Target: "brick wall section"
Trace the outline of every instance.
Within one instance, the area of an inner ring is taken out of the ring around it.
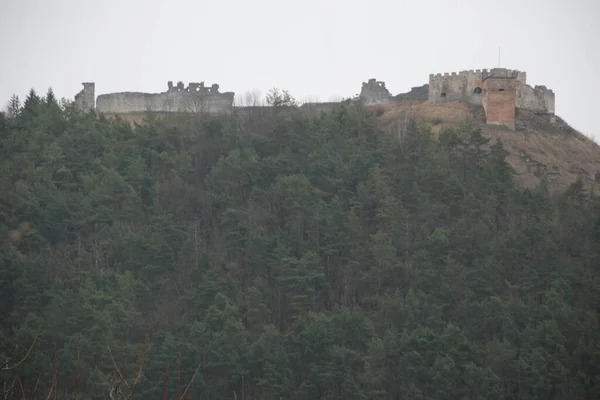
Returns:
[[[511,78],[501,78],[489,77],[483,81],[483,97],[482,101],[486,114],[487,123],[495,125],[504,125],[514,130],[515,124],[516,92],[517,79]]]

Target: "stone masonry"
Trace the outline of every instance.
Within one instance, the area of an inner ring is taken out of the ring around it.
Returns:
[[[521,71],[500,68],[490,69],[474,70],[433,75],[429,76],[429,93],[428,102],[433,103],[438,103],[450,101],[463,101],[475,105],[482,105],[485,111],[488,124],[495,124],[504,125],[513,129],[515,124],[515,113],[517,108],[544,114],[554,114],[555,108],[555,96],[553,91],[543,86],[530,87],[526,82],[526,73]]]
[[[82,83],[84,88],[77,94],[76,94],[74,99],[77,106],[80,110],[84,110],[86,111],[91,110],[95,108],[95,83],[87,82]]]
[[[363,101],[367,105],[372,105],[384,103],[389,102],[392,96],[385,86],[385,82],[378,81],[374,78],[368,80],[368,82],[363,82],[361,92],[359,96]]]
[[[483,82],[482,97],[482,103],[485,111],[487,124],[494,125],[502,125],[514,130],[515,126],[515,118],[517,101],[517,85],[518,81],[514,77],[506,76],[497,76],[491,75],[484,78]]]
[[[526,82],[526,72],[501,68],[494,69],[468,70],[458,72],[430,75],[428,84],[413,88],[408,92],[392,96],[383,81],[372,78],[363,83],[359,97],[367,106],[393,102],[410,101],[436,103],[459,101],[483,107],[487,123],[493,125],[502,125],[515,130],[517,108],[539,114],[555,114],[555,96],[553,91],[543,86],[530,87]],[[175,85],[169,80],[166,92],[156,93],[124,92],[99,95],[95,100],[95,85],[92,81],[83,83],[83,90],[75,96],[75,105],[82,110],[96,110],[101,113],[116,114],[139,114],[147,111],[166,112],[197,112],[215,115],[230,114],[233,110],[234,92],[220,93],[218,83],[208,87],[202,82],[190,82],[187,87],[180,81]],[[305,105],[305,109],[319,109],[319,102],[311,105]],[[327,103],[327,110],[332,105]]]
[[[190,82],[187,87],[180,80],[175,87],[169,80],[167,91],[160,93],[123,92],[99,95],[96,100],[94,108],[94,83],[84,83],[84,89],[75,96],[75,103],[81,109],[86,110],[95,108],[98,112],[116,114],[141,113],[148,111],[161,112],[195,112],[216,115],[232,113],[233,108],[234,92],[219,93],[219,84],[214,84],[209,87],[205,87],[203,82]]]

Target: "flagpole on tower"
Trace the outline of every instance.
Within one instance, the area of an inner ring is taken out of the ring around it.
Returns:
[[[500,66],[500,45],[498,48],[498,69]]]

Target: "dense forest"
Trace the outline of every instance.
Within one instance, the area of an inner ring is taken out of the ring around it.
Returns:
[[[0,387],[3,399],[244,399],[248,400],[487,399],[600,399],[600,200],[579,181],[559,196],[551,196],[544,181],[535,189],[518,188],[501,142],[488,142],[477,125],[468,121],[434,135],[424,122],[408,120],[400,138],[381,131],[374,114],[355,103],[342,104],[331,112],[315,117],[305,116],[286,92],[271,91],[268,112],[257,106],[224,118],[187,115],[160,119],[151,117],[141,126],[76,110],[71,102],[57,101],[52,91],[41,97],[32,90],[22,104],[16,96],[0,117]]]

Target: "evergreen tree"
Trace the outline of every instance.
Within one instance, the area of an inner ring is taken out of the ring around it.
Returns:
[[[22,106],[14,95],[7,112],[0,115],[0,378],[2,398],[53,398],[111,398],[168,398],[243,399],[594,399],[600,397],[600,245],[600,199],[580,180],[559,195],[552,195],[547,180],[528,190],[518,186],[501,140],[490,142],[474,123],[464,122],[435,134],[424,122],[408,121],[400,138],[381,132],[375,115],[357,105],[344,104],[318,117],[305,117],[288,91],[273,90],[268,98],[275,112],[209,119],[178,117],[149,120],[135,128],[123,121],[79,113],[69,105],[58,105],[51,88],[42,101],[32,88]]]

